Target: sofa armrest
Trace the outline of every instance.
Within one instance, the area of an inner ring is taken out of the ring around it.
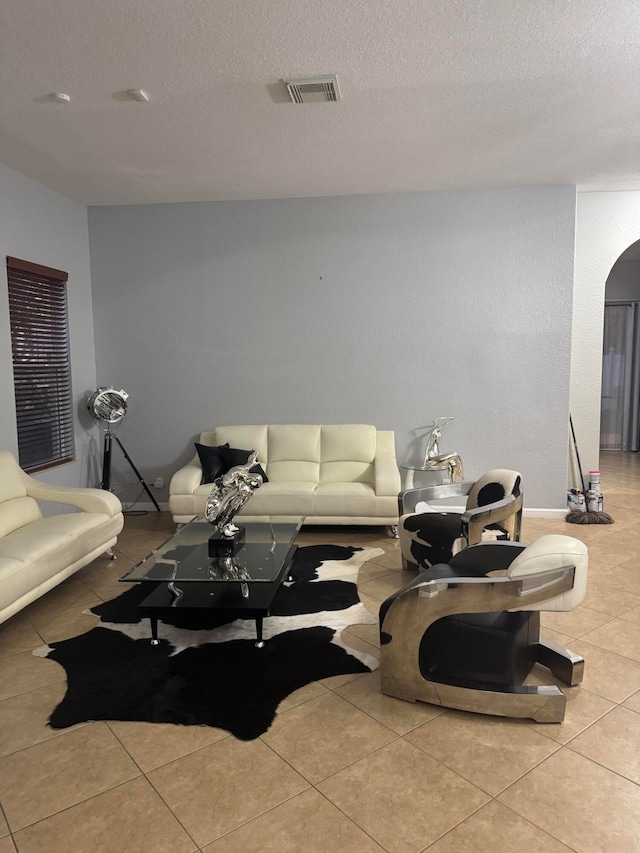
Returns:
[[[192,495],[201,484],[203,475],[202,468],[197,455],[189,464],[180,469],[172,476],[169,487],[169,495]]]
[[[38,500],[48,501],[76,506],[80,511],[104,514],[113,518],[122,512],[122,506],[120,501],[115,495],[108,491],[95,488],[72,487],[49,484],[31,477],[22,471],[22,478],[26,488],[28,496]]]
[[[375,491],[377,496],[397,496],[401,488],[401,478],[396,459],[394,431],[378,430],[377,435],[376,452],[374,464],[375,470]]]

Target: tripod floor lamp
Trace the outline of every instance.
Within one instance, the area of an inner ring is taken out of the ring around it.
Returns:
[[[87,408],[94,419],[106,425],[104,440],[102,479],[100,485],[102,489],[111,491],[112,442],[115,441],[141,484],[157,510],[161,508],[114,430],[123,420],[127,411],[127,400],[129,396],[124,390],[117,391],[111,386],[97,388],[90,396],[87,403]]]

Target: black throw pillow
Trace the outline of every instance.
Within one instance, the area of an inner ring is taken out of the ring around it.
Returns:
[[[228,444],[220,448],[225,467],[225,473],[231,468],[240,465],[244,465],[252,452],[244,449],[230,448]],[[261,465],[256,463],[250,470],[253,473],[259,474],[262,478],[264,483],[268,482],[268,478]]]
[[[222,452],[230,446],[228,444],[221,446],[211,446],[195,443],[195,447],[197,451],[201,464],[203,472],[202,483],[211,483],[218,477],[225,473],[229,469],[223,456]]]

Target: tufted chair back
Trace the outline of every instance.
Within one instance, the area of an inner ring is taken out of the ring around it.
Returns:
[[[517,471],[506,469],[492,469],[481,476],[475,483],[469,493],[466,504],[466,510],[475,509],[502,500],[509,495],[520,496],[521,474]]]

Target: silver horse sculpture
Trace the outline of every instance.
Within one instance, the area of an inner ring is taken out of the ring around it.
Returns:
[[[438,442],[441,436],[442,429],[453,421],[454,417],[441,417],[433,420],[427,445],[424,463],[425,469],[438,470],[449,469],[449,478],[452,483],[458,478],[463,479],[463,467],[461,457],[456,453],[440,453]]]
[[[262,475],[251,472],[251,468],[256,465],[257,451],[251,451],[248,459],[245,464],[233,467],[223,475],[215,479],[212,490],[206,501],[205,510],[205,516],[208,522],[216,526],[223,538],[233,539],[239,528],[233,523],[233,519],[263,482]]]

